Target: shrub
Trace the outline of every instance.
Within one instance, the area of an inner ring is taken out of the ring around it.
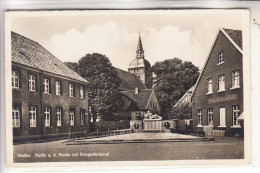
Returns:
[[[108,129],[111,130],[115,130],[126,129],[124,128],[129,129],[130,127],[130,122],[129,120],[125,120],[123,121],[104,121],[96,122],[94,125],[94,129],[92,130],[96,131],[98,129],[100,131],[107,131]]]

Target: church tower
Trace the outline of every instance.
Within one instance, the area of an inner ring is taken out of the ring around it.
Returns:
[[[138,76],[145,85],[149,88],[150,88],[149,79],[151,75],[150,74],[149,75],[151,66],[149,62],[145,59],[144,52],[141,39],[140,32],[139,33],[139,38],[136,53],[136,58],[130,62],[128,70],[129,72],[134,74]]]

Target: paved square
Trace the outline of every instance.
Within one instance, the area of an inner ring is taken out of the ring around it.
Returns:
[[[131,143],[107,144],[67,145],[63,143],[67,140],[39,143],[35,143],[14,145],[14,162],[20,163],[23,162],[56,162],[79,161],[134,161],[157,160],[183,160],[206,159],[244,159],[244,139],[231,137],[216,137],[214,141],[184,142],[171,142],[149,143]],[[126,135],[112,136],[107,138],[118,138],[119,136],[123,137]],[[29,155],[29,157],[19,157],[22,155]],[[140,138],[146,136],[144,134],[140,134]],[[154,134],[147,134],[148,137]],[[167,133],[164,137],[168,137]],[[183,135],[175,135],[179,137]]]
[[[130,134],[126,134],[111,136],[99,138],[87,139],[84,140],[87,141],[96,141],[105,140],[103,141],[110,140],[140,140],[144,139],[149,140],[169,139],[191,139],[200,138],[196,136],[186,135],[185,135],[174,133],[132,133]]]

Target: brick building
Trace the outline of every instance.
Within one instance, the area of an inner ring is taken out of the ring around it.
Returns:
[[[192,101],[193,131],[202,131],[204,126],[213,126],[214,131],[221,131],[226,133],[226,135],[232,135],[239,132],[243,133],[243,128],[239,123],[238,119],[243,110],[243,62],[242,39],[242,32],[238,30],[224,29],[220,29],[216,37],[202,71],[195,86],[194,92],[192,96]]]
[[[70,69],[39,44],[31,40],[16,33],[11,32],[12,55],[12,99],[13,105],[12,109],[13,131],[14,140],[22,140],[36,138],[40,138],[62,136],[84,133],[88,132],[88,97],[87,86],[88,82]]]

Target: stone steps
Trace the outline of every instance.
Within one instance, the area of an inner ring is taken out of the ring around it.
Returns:
[[[116,144],[133,143],[155,143],[172,142],[193,142],[210,141],[214,141],[214,138],[208,138],[205,137],[201,138],[184,138],[166,139],[140,139],[122,140],[81,140],[77,139],[73,140],[69,140],[65,142],[64,143],[64,144],[69,145],[78,145],[95,144]]]

